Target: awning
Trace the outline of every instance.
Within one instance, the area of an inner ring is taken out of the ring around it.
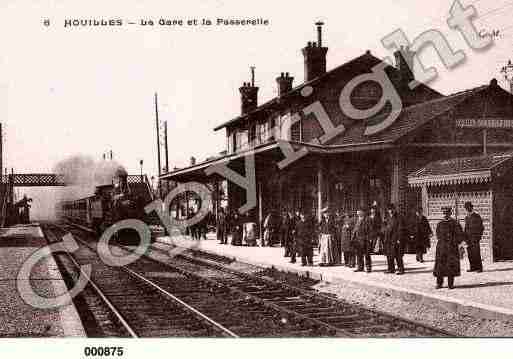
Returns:
[[[438,175],[413,177],[409,177],[408,180],[409,185],[413,187],[430,186],[456,185],[463,184],[470,184],[485,183],[491,181],[491,171],[480,171],[482,172],[462,173],[457,173],[449,175]]]
[[[503,154],[498,154],[440,160],[432,162],[408,176],[408,181],[409,185],[414,187],[425,186],[436,186],[486,183],[492,181],[493,177],[501,173],[501,168],[513,168],[513,153],[505,153]]]
[[[171,180],[181,182],[185,181],[205,179],[207,177],[205,171],[208,167],[223,163],[239,160],[250,154],[254,154],[257,161],[271,157],[278,161],[285,158],[277,141],[273,141],[245,151],[242,151],[216,158],[191,166],[173,171],[160,176],[160,180]],[[378,141],[362,143],[355,143],[332,146],[327,146],[310,143],[297,142],[293,141],[280,141],[290,145],[295,152],[302,148],[307,148],[309,154],[333,154],[360,151],[369,151],[386,149],[395,146],[389,141]]]

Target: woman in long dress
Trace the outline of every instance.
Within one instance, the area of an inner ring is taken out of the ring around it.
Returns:
[[[436,289],[441,288],[443,284],[444,277],[448,277],[448,286],[451,290],[454,286],[454,278],[460,275],[460,269],[459,246],[463,238],[463,232],[461,226],[455,219],[451,218],[452,210],[449,206],[442,208],[444,217],[438,224],[436,228],[437,243],[436,248],[435,262],[433,274],[437,279]]]
[[[256,223],[251,221],[248,215],[245,222],[244,221],[243,230],[243,244],[249,246],[256,246]]]
[[[329,266],[335,264],[335,243],[334,245],[336,228],[334,221],[328,212],[325,212],[319,225],[319,240],[320,266]]]

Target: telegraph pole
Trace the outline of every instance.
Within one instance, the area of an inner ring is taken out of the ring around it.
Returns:
[[[168,124],[167,119],[164,123],[164,131],[165,151],[165,165],[166,173],[170,172],[169,171],[169,162],[168,143]],[[169,180],[167,180],[166,183],[166,196],[168,192],[169,194]]]
[[[157,143],[157,152],[158,176],[157,185],[159,199],[161,197],[160,180],[161,172],[161,168],[160,147],[160,133],[158,111],[158,103],[157,94],[156,91],[154,96],[155,108],[156,127]]]
[[[2,123],[0,123],[0,180],[0,186],[3,185],[3,178],[2,180],[3,170],[3,132]]]
[[[511,60],[508,60],[508,64],[502,67],[500,72],[503,74],[505,80],[509,83],[510,87],[510,93],[513,94],[513,64]]]
[[[165,150],[165,166],[166,172],[169,172],[169,163],[168,144],[168,128],[167,119],[164,123],[164,138],[165,144],[164,142]]]

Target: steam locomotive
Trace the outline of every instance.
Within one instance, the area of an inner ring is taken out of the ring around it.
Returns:
[[[64,201],[58,204],[57,213],[58,217],[89,228],[95,231],[99,234],[103,233],[108,227],[117,222],[126,219],[139,219],[150,225],[157,225],[159,219],[145,213],[144,207],[153,200],[153,193],[147,180],[146,177],[133,175],[130,177],[122,167],[116,170],[111,184],[97,186],[93,195],[88,197],[70,201]]]

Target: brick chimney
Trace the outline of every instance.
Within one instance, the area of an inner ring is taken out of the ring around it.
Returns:
[[[239,89],[241,96],[241,114],[243,115],[252,111],[257,108],[258,104],[257,99],[258,101],[258,92],[259,88],[255,86],[254,81],[255,83],[255,75],[254,71],[255,67],[252,66],[251,69],[252,78],[251,83],[245,81]]]
[[[397,50],[394,54],[396,63],[396,67],[399,71],[401,81],[408,83],[409,82],[414,80],[413,64],[415,52],[410,51],[408,47],[401,46],[400,50]]]
[[[306,47],[302,49],[302,51],[304,58],[305,78],[305,82],[309,81],[326,73],[326,56],[328,48],[322,46],[322,27],[325,23],[319,22],[316,23],[317,28],[318,42],[308,42]]]
[[[292,90],[292,86],[294,78],[289,76],[289,72],[285,73],[282,72],[280,76],[276,78],[276,79],[278,86],[278,96],[281,96],[280,97],[286,93]]]

